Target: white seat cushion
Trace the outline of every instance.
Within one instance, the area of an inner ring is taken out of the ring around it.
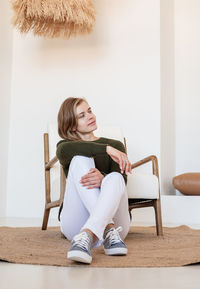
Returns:
[[[159,185],[157,176],[150,174],[132,171],[132,174],[128,174],[127,189],[129,199],[130,198],[141,198],[154,199],[158,199],[159,197]]]

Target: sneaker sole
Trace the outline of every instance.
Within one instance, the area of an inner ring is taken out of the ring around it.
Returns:
[[[127,248],[120,248],[106,249],[104,247],[104,251],[106,255],[126,255],[128,251]]]
[[[67,253],[67,259],[71,260],[85,263],[90,264],[92,260],[92,257],[86,253],[85,252],[77,251],[71,251]]]

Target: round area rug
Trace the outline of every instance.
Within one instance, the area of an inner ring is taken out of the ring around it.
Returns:
[[[130,227],[129,233],[125,240],[129,253],[125,256],[108,256],[104,254],[103,246],[92,250],[93,259],[90,265],[69,260],[66,258],[67,252],[71,245],[69,241],[61,235],[60,227],[49,227],[45,232],[39,227],[0,227],[0,261],[5,261],[14,263],[63,266],[106,267],[173,267],[186,265],[200,262],[200,230],[195,230],[188,227],[184,225],[177,227],[163,227],[164,236],[157,236],[155,226],[147,227]]]

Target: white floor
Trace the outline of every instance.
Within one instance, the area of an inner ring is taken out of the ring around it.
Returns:
[[[152,289],[150,288],[167,289],[183,289],[187,288],[194,289],[200,288],[200,265],[196,265],[180,267],[152,268],[93,268],[55,267],[57,266],[31,265],[15,264],[4,262],[0,262],[0,289],[21,289],[25,288],[32,289],[56,289],[69,288],[92,289],[100,288],[98,289],[110,288],[115,289],[122,288]],[[17,227],[28,226],[41,226],[41,220],[37,219],[22,219],[0,218],[0,226],[13,226]],[[52,226],[56,226],[60,224],[55,220],[50,220],[49,225]],[[200,226],[196,225],[190,226],[195,229],[200,229]],[[177,226],[174,224],[165,224],[165,226]],[[146,224],[139,224],[134,223],[134,225],[148,225]]]

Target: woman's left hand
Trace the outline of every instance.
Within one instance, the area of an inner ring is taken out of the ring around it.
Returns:
[[[81,178],[80,183],[84,186],[89,186],[87,187],[88,189],[93,188],[99,188],[101,185],[102,180],[104,177],[100,172],[99,170],[95,168],[91,168],[89,172]]]

